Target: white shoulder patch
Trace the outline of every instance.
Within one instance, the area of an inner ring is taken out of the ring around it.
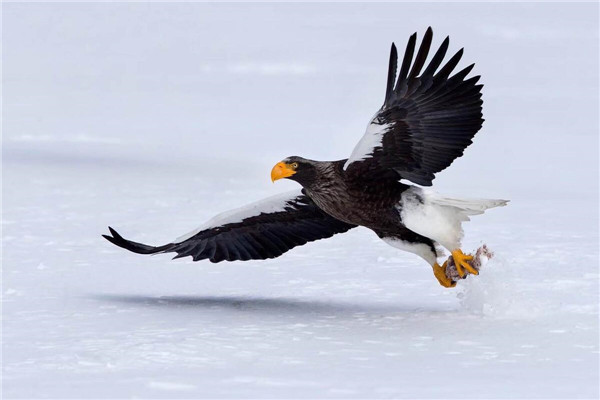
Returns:
[[[380,147],[382,143],[383,135],[391,128],[391,124],[378,124],[374,123],[376,116],[370,121],[365,133],[352,151],[352,153],[342,168],[346,170],[351,163],[369,158],[373,154],[375,147]]]
[[[288,205],[288,202],[303,194],[299,188],[298,190],[291,191],[272,196],[262,200],[231,210],[220,213],[196,229],[174,240],[173,243],[180,243],[192,237],[202,231],[208,229],[213,228],[227,224],[240,222],[245,219],[265,213],[270,213],[283,212]]]

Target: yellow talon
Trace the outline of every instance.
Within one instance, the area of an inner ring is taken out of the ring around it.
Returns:
[[[473,268],[467,261],[473,260],[473,256],[464,254],[461,249],[457,249],[452,251],[452,255],[458,274],[462,277],[466,276],[465,275],[463,268],[467,270],[470,274],[478,275],[478,271]]]
[[[443,262],[445,263],[441,266],[436,263],[433,265],[433,269],[434,275],[437,279],[439,283],[443,286],[447,288],[455,287],[456,286],[456,282],[449,279],[446,275],[446,268],[447,262]]]

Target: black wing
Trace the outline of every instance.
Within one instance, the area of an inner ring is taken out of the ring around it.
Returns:
[[[112,236],[102,235],[108,240],[118,246],[139,254],[151,254],[173,252],[177,253],[176,258],[191,256],[194,261],[208,259],[212,262],[275,258],[297,246],[303,245],[308,242],[331,237],[335,234],[345,232],[356,226],[338,220],[325,213],[308,197],[295,190],[294,192],[270,198],[239,209],[224,213],[214,218],[202,227],[175,242],[156,247],[126,240],[113,229],[109,227]]]
[[[480,77],[476,76],[465,80],[474,64],[449,77],[463,55],[462,48],[439,70],[448,48],[449,38],[445,39],[422,73],[432,40],[432,29],[428,28],[413,63],[416,40],[416,33],[410,37],[397,80],[394,87],[397,65],[397,49],[392,43],[385,101],[382,107],[370,122],[367,131],[344,166],[348,173],[374,177],[380,173],[395,171],[399,177],[429,187],[436,173],[446,168],[457,158],[461,156],[483,124],[482,114],[481,85],[477,83]]]

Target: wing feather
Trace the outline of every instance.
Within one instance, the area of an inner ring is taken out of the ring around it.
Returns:
[[[343,166],[347,173],[361,179],[375,179],[379,176],[389,177],[389,171],[396,173],[398,179],[407,179],[424,186],[430,186],[436,174],[446,168],[457,158],[461,156],[483,124],[481,92],[483,85],[479,84],[480,76],[467,77],[475,65],[470,65],[452,75],[464,52],[462,48],[443,64],[449,45],[449,37],[445,38],[425,68],[425,64],[432,42],[432,30],[428,27],[414,61],[413,56],[416,43],[416,32],[409,39],[396,85],[392,94],[388,94],[390,75],[396,71],[390,69],[397,64],[390,59],[386,102],[372,119],[365,133]]]
[[[403,59],[403,61],[396,86],[396,91],[400,90],[399,89],[399,85],[406,80],[412,61],[416,44],[417,33],[415,33],[409,38]]]
[[[421,71],[421,70],[425,63],[432,41],[432,30],[430,26],[426,32],[423,39],[415,60],[414,64],[408,77],[409,80],[415,79]]]
[[[446,37],[442,44],[430,62],[427,68],[423,73],[423,77],[427,77],[428,78],[432,77],[437,69],[441,64],[446,54],[449,44],[449,37]]]
[[[213,262],[275,258],[293,248],[317,240],[331,237],[335,234],[345,232],[355,226],[338,220],[325,213],[307,196],[295,190],[294,192],[264,200],[243,208],[224,213],[214,218],[202,227],[171,243],[157,247],[135,242],[125,239],[113,229],[109,227],[110,235],[102,235],[112,243],[135,253],[150,254],[176,252],[174,259],[191,256],[194,261],[208,259]]]
[[[392,43],[390,54],[390,57],[388,71],[388,76],[386,92],[385,99],[384,103],[386,103],[390,100],[390,96],[392,95],[394,87],[395,77],[397,70],[397,51],[396,47],[394,43]]]

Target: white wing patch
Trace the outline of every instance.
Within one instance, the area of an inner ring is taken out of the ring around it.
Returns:
[[[352,153],[342,168],[346,170],[351,163],[369,158],[377,147],[381,147],[382,143],[383,135],[391,128],[392,124],[378,124],[374,123],[375,117],[370,121],[365,133],[352,151]]]
[[[245,219],[265,213],[267,214],[285,211],[285,207],[289,206],[289,202],[302,194],[301,190],[296,190],[287,192],[269,197],[253,203],[231,210],[220,213],[196,229],[174,240],[173,243],[180,243],[190,238],[204,230],[213,228],[227,224],[240,222]]]

